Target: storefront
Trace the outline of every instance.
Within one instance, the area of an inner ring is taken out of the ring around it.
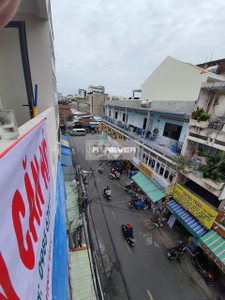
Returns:
[[[206,234],[198,240],[198,244],[222,271],[224,274],[225,272],[225,238],[224,238],[218,233],[214,230],[211,230]]]
[[[146,195],[151,201],[151,202],[155,203],[164,197],[165,193],[163,192],[150,180],[141,172],[139,172],[133,176],[132,175],[132,179],[140,188]]]
[[[198,239],[206,234],[210,230],[215,219],[218,213],[210,207],[205,203],[192,194],[186,189],[180,185],[176,183],[174,188],[173,195],[173,199],[165,205],[171,213],[187,230],[194,237],[198,240]]]

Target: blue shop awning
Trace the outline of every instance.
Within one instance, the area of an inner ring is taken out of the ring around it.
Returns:
[[[66,155],[62,154],[61,155],[61,164],[64,165],[68,166],[72,166],[72,163],[71,156]]]
[[[156,202],[162,198],[163,198],[165,194],[154,184],[144,175],[140,172],[139,172],[133,176],[132,175],[132,179],[142,190],[150,199],[151,201],[155,203]]]
[[[65,146],[61,145],[61,154],[62,154],[70,156],[72,155],[70,148]]]
[[[202,236],[208,232],[208,231],[194,216],[175,200],[172,200],[165,204],[168,209],[179,221],[192,235],[198,238]]]

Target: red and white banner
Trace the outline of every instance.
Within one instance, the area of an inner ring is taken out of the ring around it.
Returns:
[[[1,230],[0,239],[0,300],[10,299],[33,300],[50,299],[51,266],[52,240],[54,205],[54,195],[49,151],[48,146],[45,122],[43,121],[35,127],[27,134],[11,147],[11,149],[0,156],[0,226]]]

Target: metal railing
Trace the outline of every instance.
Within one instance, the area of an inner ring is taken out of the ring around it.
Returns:
[[[153,145],[155,144],[160,147],[165,148],[169,151],[173,153],[180,153],[183,145],[183,142],[178,141],[159,135],[150,134],[149,130],[145,137],[145,130],[142,129],[137,127],[133,127],[129,125],[125,124],[125,122],[115,120],[114,122],[111,118],[110,118],[106,116],[102,116],[102,120],[103,119],[113,124],[122,129],[124,129],[121,131],[126,131],[131,138],[136,139],[140,141],[150,141]]]

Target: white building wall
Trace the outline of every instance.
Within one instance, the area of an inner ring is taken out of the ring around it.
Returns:
[[[202,82],[205,82],[209,80],[208,77],[212,76],[211,80],[217,80],[213,78],[215,77],[219,81],[224,81],[221,77],[214,74],[210,75],[206,73],[201,74],[201,69],[189,65],[185,63],[168,56],[150,76],[146,80],[142,85],[141,99],[147,99],[161,101],[197,101],[201,87]]]
[[[54,98],[54,92],[57,92],[53,83],[54,72],[52,66],[52,61],[51,59],[52,55],[51,51],[50,34],[49,21],[40,18],[34,15],[29,15],[27,14],[17,13],[13,20],[26,22],[26,29],[28,52],[29,60],[32,80],[33,90],[36,83],[38,86],[38,100],[37,104],[38,108],[38,113],[43,111],[52,106],[54,106],[55,101]]]

